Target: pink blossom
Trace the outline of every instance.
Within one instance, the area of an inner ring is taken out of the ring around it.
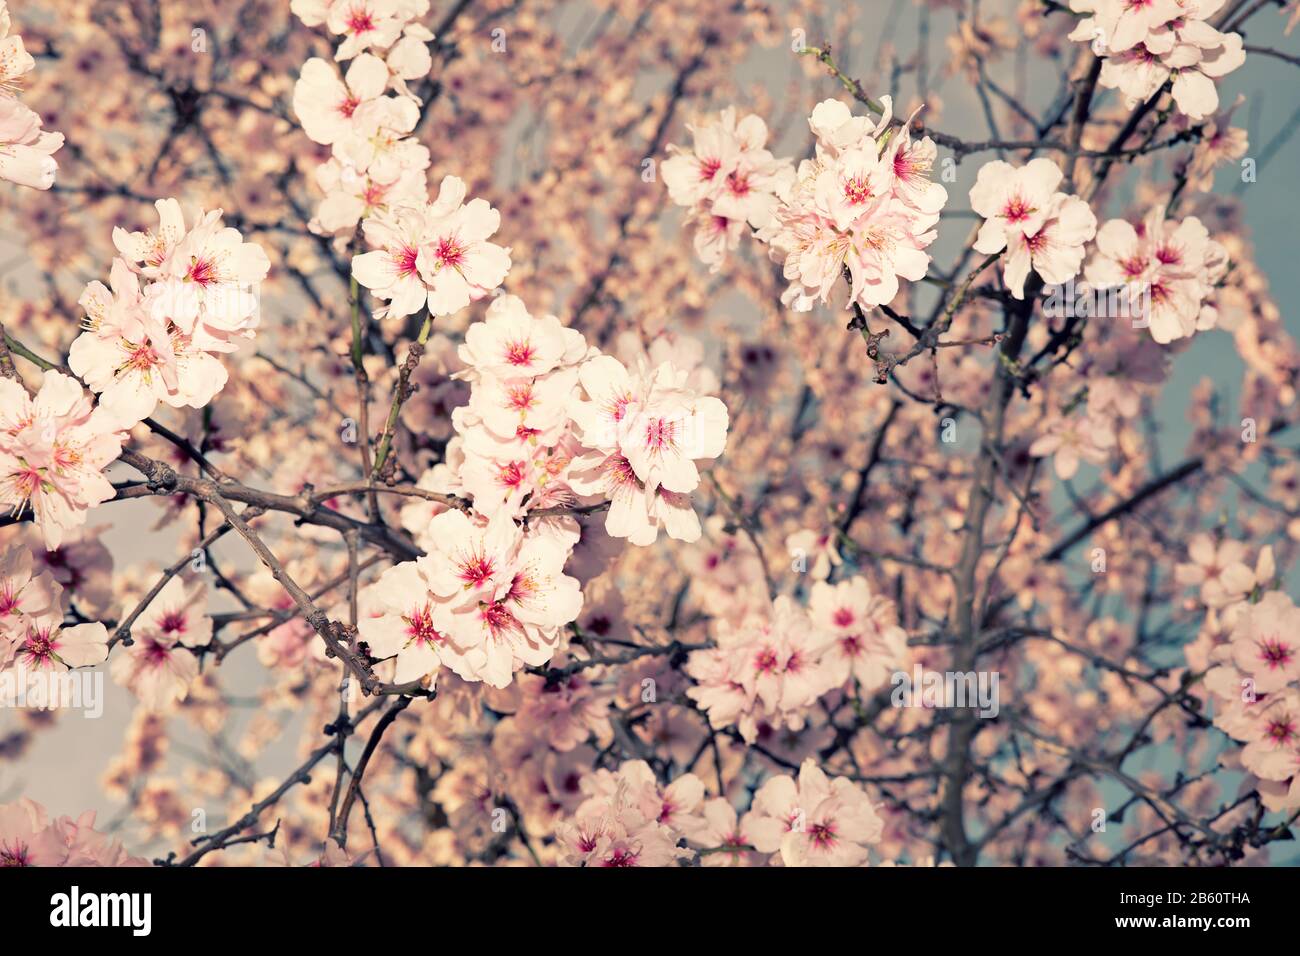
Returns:
[[[770,778],[755,795],[752,812],[746,817],[746,830],[757,850],[767,853],[780,853],[785,866],[860,866],[868,862],[868,846],[879,841],[883,830],[883,822],[867,796],[849,780],[843,778],[829,779],[810,757],[801,765],[797,782],[787,775]]]
[[[856,576],[832,586],[823,581],[814,583],[809,598],[809,616],[819,631],[831,637],[821,657],[830,680],[839,684],[854,678],[865,692],[884,686],[892,672],[899,670],[907,661],[906,633],[897,623],[894,603],[881,595],[873,594],[865,578]]]
[[[1258,693],[1269,694],[1300,678],[1300,612],[1288,596],[1280,592],[1273,591],[1265,594],[1258,603],[1246,605],[1236,617],[1232,632],[1232,660],[1243,673],[1250,676]]]
[[[1029,454],[1035,457],[1054,456],[1055,473],[1062,480],[1068,480],[1076,474],[1081,460],[1097,466],[1104,464],[1108,458],[1109,450],[1115,443],[1115,435],[1111,423],[1103,418],[1085,415],[1059,417],[1048,426],[1047,433],[1037,438],[1029,448]]]
[[[755,740],[760,721],[797,730],[804,726],[806,709],[837,682],[823,660],[828,636],[814,627],[804,611],[783,594],[776,599],[769,616],[756,613],[736,628],[725,621],[716,622],[716,648],[692,652],[685,671],[698,683],[686,692],[707,714],[713,727],[737,726],[746,741]]]
[[[777,206],[771,223],[759,231],[758,238],[770,243],[772,259],[784,262],[783,275],[792,282],[782,297],[783,303],[797,311],[808,311],[816,301],[826,302],[847,267],[851,280],[849,303],[870,307],[888,304],[900,293],[900,279],[919,282],[927,273],[930,256],[924,251],[938,235],[933,230],[947,191],[930,189],[924,172],[933,159],[929,145],[919,144],[914,155],[909,141],[895,143],[892,151],[887,140],[889,106],[879,125],[850,115],[842,103],[827,100],[815,109],[810,122],[819,139],[816,159],[802,161],[788,198]]]
[[[1014,296],[1023,299],[1025,282],[1031,269],[1039,274],[1046,284],[1063,284],[1078,274],[1084,258],[1084,245],[1096,232],[1096,218],[1084,200],[1054,191],[1063,176],[1059,168],[1049,160],[1039,158],[1018,169],[1000,161],[991,162],[982,167],[970,195],[972,208],[986,218],[974,247],[977,252],[992,254],[1006,249],[1004,276],[1008,287]]]
[[[29,617],[60,613],[62,588],[48,572],[33,574],[32,552],[22,544],[15,544],[0,555],[0,642],[20,636],[25,632],[24,621]],[[0,653],[0,667],[4,662]]]
[[[1175,578],[1182,585],[1200,588],[1200,598],[1208,607],[1221,608],[1244,598],[1255,585],[1255,576],[1244,562],[1246,548],[1239,542],[1228,539],[1217,542],[1208,533],[1193,535],[1188,544],[1189,563],[1176,565]]]
[[[39,190],[48,190],[53,184],[58,165],[51,155],[62,147],[64,134],[43,131],[39,115],[11,98],[0,95],[0,179]]]
[[[378,660],[396,657],[394,681],[404,683],[435,675],[440,665],[439,648],[446,643],[446,633],[450,628],[451,604],[434,596],[420,567],[412,562],[404,562],[388,569],[368,592],[379,615],[367,617],[359,621],[360,637],[369,645],[371,656]]]
[[[318,57],[307,60],[295,85],[293,103],[294,112],[307,135],[315,142],[327,145],[342,141],[349,137],[367,137],[380,127],[390,125],[387,120],[411,112],[397,101],[383,98],[388,80],[388,70],[382,59],[364,53],[352,62],[341,81],[335,66]],[[408,132],[415,125],[398,122],[402,132]],[[392,109],[400,109],[401,113],[393,114]]]
[[[0,378],[0,501],[17,513],[30,505],[48,550],[59,546],[69,531],[85,522],[87,510],[113,497],[114,490],[102,471],[120,453],[119,423],[104,409],[93,409],[79,385],[72,379],[56,371],[46,372],[38,396],[33,400],[16,380]]]
[[[509,250],[486,240],[499,228],[499,214],[480,198],[463,205],[465,187],[462,181],[449,175],[442,182],[437,202],[421,207],[402,207],[367,218],[362,225],[368,242],[381,250],[361,254],[353,258],[353,273],[361,284],[390,304],[375,313],[380,317],[398,317],[412,313],[427,304],[431,315],[448,315],[483,297],[502,282],[510,267]]]
[[[17,661],[29,670],[39,669],[60,671],[102,663],[108,656],[106,627],[99,622],[62,627],[62,610],[57,608],[51,611],[26,617],[13,650]]]

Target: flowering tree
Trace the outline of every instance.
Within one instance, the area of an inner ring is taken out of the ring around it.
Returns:
[[[848,865],[1268,862],[1300,814],[1300,613],[1284,587],[1300,542],[1300,462],[1287,444],[1300,361],[1232,201],[1213,185],[1263,174],[1222,90],[1250,54],[1290,70],[1297,58],[1242,37],[1295,24],[1300,5],[1276,0],[892,2],[868,77],[856,78],[827,38],[852,36],[849,5],[343,0],[47,3],[0,14],[0,179],[27,271],[0,306],[0,536],[0,795],[0,864],[227,864]],[[95,705],[104,768],[83,767],[75,809],[35,801],[64,727]],[[1171,375],[1194,340],[1231,342],[1243,365],[1238,412],[1208,383],[1179,395]],[[1157,438],[1171,402],[1189,410],[1192,435],[1174,464]],[[735,68],[757,51],[791,75],[779,96]],[[983,133],[945,122],[947,93],[972,97]],[[915,21],[914,44],[895,39],[904,13]]]

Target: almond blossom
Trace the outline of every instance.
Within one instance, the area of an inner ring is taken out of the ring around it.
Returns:
[[[1029,448],[1029,454],[1035,457],[1053,456],[1055,473],[1062,480],[1069,480],[1076,474],[1081,460],[1096,466],[1103,465],[1115,443],[1114,431],[1109,421],[1095,416],[1060,416],[1047,426],[1047,433],[1037,438]]]
[[[751,849],[753,842],[748,832],[750,814],[740,818],[736,810],[727,799],[718,797],[703,802],[700,815],[703,822],[690,834],[690,843],[704,851],[700,855],[700,866],[740,866],[751,865],[756,853]]]
[[[695,774],[687,773],[679,776],[666,786],[661,785],[653,770],[644,760],[630,760],[622,763],[616,773],[602,768],[584,779],[581,786],[589,800],[602,801],[625,800],[635,805],[644,816],[681,833],[691,835],[705,824],[700,812],[705,792],[704,784]]]
[[[555,316],[533,317],[518,296],[502,295],[495,298],[488,308],[484,321],[473,323],[465,332],[465,343],[459,350],[460,360],[481,374],[503,379],[533,377],[547,373],[559,366],[572,351],[575,340],[581,342],[580,349],[585,349],[585,342],[576,330],[566,329]]]
[[[1300,679],[1300,612],[1288,596],[1280,592],[1269,591],[1255,604],[1247,605],[1236,617],[1232,632],[1232,660],[1241,671],[1252,678],[1255,690],[1261,694],[1270,694]]]
[[[368,645],[372,656],[377,659],[396,657],[394,680],[399,684],[436,674],[440,665],[439,648],[445,644],[451,624],[450,602],[440,600],[432,594],[427,580],[417,563],[405,562],[389,568],[369,592],[379,615],[366,617],[359,621],[360,636]]]
[[[212,638],[212,620],[206,614],[206,586],[201,579],[187,584],[178,577],[171,577],[131,626],[132,644],[123,650],[115,651],[109,670],[114,682],[131,690],[150,711],[168,712],[188,696],[190,687],[199,675],[199,665],[195,650],[207,646]]]
[[[1241,66],[1245,58],[1241,35],[1220,32],[1208,22],[1223,8],[1225,0],[1145,0],[1139,3],[1128,0],[1071,0],[1072,10],[1092,14],[1080,20],[1069,38],[1090,42],[1103,59],[1099,82],[1101,86],[1121,89],[1130,109],[1151,97],[1172,77],[1172,97],[1180,112],[1198,121],[1214,113],[1220,103],[1215,81]]]
[[[1265,176],[1242,197],[1200,191],[1244,146],[1226,114],[1201,115],[1242,53],[1283,4],[1173,0],[995,5],[925,0],[882,50],[910,104],[870,98],[834,16],[815,46],[774,41],[780,8],[608,5],[589,26],[548,9],[404,0],[296,0],[199,18],[104,17],[52,0],[39,28],[39,106],[49,125],[78,130],[74,170],[46,193],[20,194],[12,216],[15,281],[0,309],[0,492],[12,506],[0,548],[0,685],[34,664],[38,678],[96,685],[101,662],[117,682],[100,723],[17,713],[0,737],[19,786],[97,780],[124,833],[167,863],[492,866],[1127,865],[1225,866],[1287,863],[1300,805],[1300,623],[1287,592],[1300,542],[1300,459],[1293,453],[1300,355],[1267,263],[1278,252],[1259,210],[1284,210],[1284,177]],[[0,809],[0,864],[136,864],[86,813],[56,819],[22,799]],[[35,62],[0,21],[0,110],[36,132],[22,175],[44,182],[41,121],[6,104]],[[192,197],[221,196],[225,216],[141,196],[151,181]],[[72,729],[109,751],[81,765],[59,749]],[[948,186],[966,170],[973,208],[949,209]],[[795,313],[833,304],[852,313],[826,326]],[[84,254],[116,224],[112,266]],[[1229,333],[1191,348],[1170,344],[1211,327]],[[918,28],[944,65],[906,48]],[[921,694],[885,689],[906,668]],[[755,114],[716,99],[736,87]],[[1261,142],[1285,140],[1261,111]],[[1110,833],[1087,829],[1105,803]]]
[[[396,657],[399,683],[435,675],[444,664],[465,681],[484,681],[495,687],[507,687],[517,669],[545,664],[558,649],[560,628],[577,618],[583,602],[578,582],[562,572],[572,541],[567,546],[539,532],[525,535],[506,511],[497,511],[490,520],[476,521],[459,510],[441,512],[430,521],[427,536],[433,550],[416,561],[395,565],[367,593],[379,614],[361,623],[361,634],[375,657]]]
[[[879,841],[883,828],[883,822],[867,795],[846,778],[830,779],[810,757],[801,765],[797,781],[789,776],[771,777],[755,794],[752,811],[746,818],[745,829],[757,850],[766,853],[780,853],[785,866],[862,866],[868,861],[868,847]]]
[[[847,107],[835,100],[825,101],[814,110],[809,125],[818,138],[816,158],[801,161],[789,197],[778,205],[769,224],[760,230],[757,238],[770,243],[772,259],[783,262],[783,274],[791,283],[781,300],[796,311],[808,311],[816,301],[826,302],[847,267],[850,277],[849,303],[869,308],[891,303],[901,290],[900,279],[918,281],[926,276],[930,259],[925,250],[938,234],[933,231],[947,192],[926,177],[934,158],[933,144],[926,139],[913,146],[905,132],[891,145],[892,101],[884,96],[884,115],[879,123],[851,115]]]
[[[259,320],[253,287],[266,276],[270,261],[259,245],[244,242],[238,230],[220,227],[221,211],[201,214],[194,228],[187,231],[178,201],[171,199],[156,202],[160,223],[158,232],[132,232],[115,227],[112,240],[124,257],[113,259],[110,278],[111,290],[96,280],[89,284],[78,301],[85,311],[84,332],[74,341],[69,353],[69,367],[100,395],[100,403],[127,426],[150,416],[159,402],[175,407],[205,407],[225,385],[229,374],[218,356],[235,351],[244,340],[251,339]]]
[[[1265,780],[1285,781],[1300,773],[1300,693],[1292,688],[1270,696],[1250,709],[1250,720],[1244,735],[1245,746],[1241,755],[1242,764],[1255,775]]]
[[[113,497],[115,491],[102,472],[121,451],[120,422],[105,408],[94,408],[76,381],[57,371],[46,372],[39,392],[34,400],[16,380],[0,378],[0,502],[17,514],[30,505],[47,549],[57,548],[71,530],[85,523],[87,510]]]
[[[350,237],[361,220],[406,205],[417,205],[425,196],[424,167],[397,167],[395,178],[385,180],[379,177],[382,171],[379,167],[369,172],[359,172],[349,163],[332,158],[317,168],[316,177],[317,183],[325,195],[308,227],[315,233]]]
[[[687,126],[693,137],[692,149],[669,145],[670,157],[662,163],[662,174],[672,202],[688,208],[688,221],[696,224],[695,247],[702,261],[711,266],[711,271],[718,271],[728,251],[735,249],[745,230],[767,226],[779,200],[784,198],[794,180],[792,161],[776,158],[764,147],[768,138],[767,126],[758,115],[747,115],[737,121],[735,108],[729,107],[708,122]]]
[[[24,798],[16,802],[0,805],[0,867],[136,867],[149,865],[146,859],[129,856],[121,842],[93,829],[96,815],[95,811],[86,811],[75,819],[67,816],[51,820],[45,808],[31,799]]]
[[[52,154],[60,149],[64,139],[63,134],[44,131],[40,116],[14,99],[0,95],[0,179],[39,190],[48,190],[53,184],[58,168]]]
[[[1218,316],[1207,300],[1228,269],[1227,253],[1223,246],[1209,237],[1208,231],[1197,217],[1190,216],[1178,222],[1166,221],[1164,206],[1157,206],[1136,226],[1123,219],[1108,220],[1097,233],[1096,251],[1084,270],[1089,283],[1099,288],[1122,287],[1129,298],[1130,311],[1143,319],[1153,339],[1162,345],[1214,326]]]
[[[35,61],[25,48],[20,35],[10,35],[11,22],[6,3],[0,1],[0,179],[39,190],[48,190],[53,184],[58,165],[51,155],[62,147],[64,139],[63,134],[43,131],[41,116],[17,101],[16,94],[23,77],[35,68]]]
[[[1188,187],[1203,192],[1210,192],[1213,188],[1215,168],[1222,164],[1230,164],[1242,159],[1250,148],[1247,131],[1230,125],[1233,114],[1244,101],[1244,97],[1239,96],[1230,108],[1211,117],[1205,121],[1201,135],[1185,168]]]
[[[1228,539],[1217,542],[1208,534],[1202,533],[1193,536],[1187,545],[1190,562],[1175,566],[1175,578],[1180,584],[1200,588],[1200,600],[1209,607],[1220,608],[1243,599],[1255,586],[1255,577],[1251,569],[1244,561],[1246,549],[1242,543]]]
[[[18,633],[13,651],[17,663],[29,670],[50,670],[61,671],[102,663],[108,656],[106,627],[101,623],[95,622],[63,627],[61,608],[26,617]]]
[[[582,441],[589,447],[622,455],[639,481],[652,491],[662,487],[670,492],[689,493],[700,484],[696,461],[718,457],[725,447],[728,422],[727,408],[716,397],[696,395],[686,384],[688,374],[666,362],[652,371],[642,367],[634,378],[613,356],[597,356],[585,362],[578,373],[587,398],[575,405],[574,416]]]
[[[177,640],[177,635],[159,630],[153,630],[136,637],[131,646],[115,651],[108,671],[116,683],[128,689],[151,711],[168,712],[188,696],[189,688],[199,675],[199,660],[189,649]]]
[[[387,86],[389,72],[383,60],[365,53],[352,61],[341,81],[336,67],[319,57],[306,60],[294,89],[294,111],[305,132],[314,141],[328,146],[350,135],[367,136],[381,125],[385,107],[380,101]]]
[[[195,223],[158,266],[159,277],[149,307],[155,319],[174,323],[181,331],[193,337],[197,345],[205,351],[232,352],[238,348],[241,340],[251,339],[259,320],[256,288],[269,272],[269,258],[258,244],[244,241],[239,231],[222,225],[220,209],[200,214]]]
[[[509,250],[486,240],[499,228],[500,215],[480,198],[464,204],[465,184],[459,179],[450,175],[442,180],[436,202],[419,207],[401,207],[367,218],[362,224],[368,243],[381,249],[353,257],[353,276],[378,297],[388,301],[388,305],[375,312],[379,318],[409,315],[427,304],[431,315],[450,315],[495,290],[510,269]]]
[[[556,830],[568,865],[619,868],[668,866],[679,860],[693,855],[691,851],[676,847],[680,834],[669,825],[658,820],[659,808],[646,804],[646,792],[634,772],[632,780],[615,778],[612,789],[605,787],[597,790],[578,809],[572,821],[565,821]]]
[[[165,322],[154,315],[151,304],[161,292],[155,285],[146,298],[139,295],[138,282],[122,260],[115,258],[113,268],[115,293],[113,307],[100,310],[99,303],[106,292],[99,283],[92,283],[80,301],[88,314],[86,330],[73,343],[69,352],[69,367],[93,390],[101,394],[100,403],[113,411],[122,423],[134,423],[150,416],[160,401],[175,407],[203,407],[218,393],[227,381],[226,369],[214,355],[195,347],[193,336],[185,334],[173,322]]]
[[[206,613],[207,599],[207,585],[199,578],[187,582],[178,576],[173,576],[154,597],[132,625],[132,635],[157,635],[189,648],[202,648],[210,643],[213,631],[212,620]]]
[[[393,44],[400,35],[406,20],[428,9],[428,0],[419,0],[413,4],[410,0],[341,0],[331,5],[324,22],[331,32],[343,35],[344,39],[336,51],[336,60],[346,60],[365,50],[373,48],[384,49]]]
[[[828,635],[812,626],[805,611],[784,595],[779,595],[769,615],[756,614],[737,627],[720,620],[716,626],[716,648],[692,652],[685,671],[698,682],[686,692],[707,713],[711,725],[718,728],[736,725],[746,741],[755,740],[760,719],[776,727],[803,728],[807,707],[833,687],[836,679],[823,661]]]
[[[34,573],[32,552],[22,544],[14,544],[0,556],[0,642],[17,637],[24,632],[24,620],[29,617],[59,612],[61,608],[60,597],[63,589],[48,572]],[[6,656],[0,651],[0,667]]]
[[[1015,298],[1023,298],[1025,282],[1031,269],[1047,284],[1063,284],[1078,274],[1084,258],[1084,245],[1096,233],[1096,219],[1088,205],[1081,199],[1055,191],[1064,174],[1051,160],[1037,158],[1018,169],[1003,161],[993,161],[981,167],[977,181],[970,194],[972,208],[986,219],[973,249],[987,255],[1006,251],[1003,277]]]
[[[869,691],[884,685],[892,673],[904,665],[907,657],[906,633],[897,623],[894,603],[881,595],[873,594],[866,580],[859,575],[834,585],[819,580],[813,585],[809,598],[809,614],[814,626],[831,638],[821,657],[831,681],[842,683],[854,678],[864,690]]]

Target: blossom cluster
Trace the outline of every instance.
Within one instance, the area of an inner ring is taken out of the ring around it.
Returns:
[[[326,60],[315,56],[304,64],[294,89],[293,110],[311,141],[331,147],[331,158],[317,167],[316,180],[325,195],[309,225],[318,234],[350,239],[360,220],[405,204],[424,204],[426,197],[425,172],[431,163],[429,150],[411,135],[421,118],[420,100],[406,84],[428,76],[433,62],[427,45],[436,37],[418,21],[429,9],[429,0],[292,0],[291,9],[307,26],[323,26],[339,40],[334,60],[347,63],[346,71]]]
[[[199,674],[198,649],[206,648],[212,638],[213,621],[206,613],[207,587],[200,579],[187,583],[179,577],[171,577],[131,625],[132,645],[114,653],[109,672],[116,683],[129,689],[151,712],[168,712],[187,697],[192,684]]]
[[[849,303],[868,308],[891,303],[901,290],[899,280],[919,281],[925,277],[931,259],[925,250],[938,235],[934,230],[948,195],[943,186],[929,179],[938,150],[928,136],[914,142],[908,124],[892,126],[892,99],[882,96],[883,114],[878,123],[853,114],[838,100],[824,100],[813,111],[808,122],[817,140],[814,158],[802,160],[788,201],[778,205],[771,224],[759,236],[769,243],[772,260],[783,263],[784,277],[791,282],[781,300],[796,311],[807,311],[818,301],[825,303],[847,268],[850,279]]]
[[[1025,282],[1031,269],[1048,284],[1061,284],[1077,275],[1084,257],[1084,244],[1096,234],[1096,218],[1086,201],[1056,190],[1063,177],[1061,169],[1050,159],[1036,158],[1018,169],[1003,161],[992,161],[981,167],[975,186],[970,191],[971,208],[985,219],[973,248],[987,255],[1003,252],[1004,281],[1014,297],[1023,299]]]
[[[259,244],[244,241],[238,230],[221,225],[222,210],[201,212],[188,230],[178,200],[157,200],[159,225],[156,231],[129,232],[117,227],[112,235],[120,257],[113,260],[110,276],[111,289],[93,280],[78,300],[86,314],[83,331],[70,346],[69,366],[99,397],[99,404],[127,428],[150,416],[160,402],[174,408],[206,406],[227,383],[227,372],[220,358],[253,338],[260,319],[257,285],[268,275],[269,259]]]
[[[30,507],[47,549],[57,548],[74,528],[85,523],[88,510],[113,497],[114,489],[102,472],[120,453],[123,435],[121,422],[109,408],[93,405],[77,381],[59,371],[47,372],[34,400],[20,382],[0,377],[0,503],[17,515]]]
[[[697,463],[718,457],[726,444],[727,408],[715,397],[698,395],[689,384],[691,373],[666,361],[651,371],[643,360],[638,376],[551,316],[533,317],[519,297],[503,294],[494,299],[482,321],[471,323],[459,351],[460,377],[471,382],[469,402],[451,412],[456,435],[448,447],[447,462],[433,469],[425,484],[432,491],[463,496],[471,506],[464,511],[439,509],[423,528],[417,509],[414,530],[427,555],[391,568],[368,592],[374,614],[360,623],[361,636],[377,659],[395,658],[397,682],[432,680],[442,664],[462,679],[504,688],[518,669],[546,664],[559,651],[564,628],[577,618],[583,603],[578,579],[563,573],[577,543],[598,530],[582,527],[571,511],[607,507],[605,533],[638,544],[653,544],[661,525],[670,536],[690,541],[700,537],[700,524],[688,496],[701,482]]]
[[[664,787],[647,764],[642,760],[626,761],[617,772],[601,769],[583,779],[580,786],[586,797],[570,821],[562,822],[556,831],[569,865],[624,868],[668,865],[697,858],[704,866],[755,866],[770,862],[789,867],[866,865],[870,846],[880,841],[884,823],[864,791],[846,778],[829,778],[810,757],[801,764],[797,780],[786,774],[769,777],[755,793],[749,810],[741,816],[727,797],[706,798],[705,785],[691,772],[679,776]]]
[[[24,97],[56,127],[77,130],[76,162],[48,194],[18,190],[16,223],[50,296],[0,303],[12,356],[0,349],[0,500],[18,514],[0,517],[0,690],[23,670],[70,685],[98,665],[131,694],[105,697],[109,720],[87,725],[121,742],[99,780],[141,853],[177,849],[193,862],[347,865],[807,866],[831,865],[1264,862],[1300,804],[1300,611],[1281,590],[1300,543],[1300,465],[1279,438],[1294,412],[1300,360],[1232,197],[1198,195],[1246,146],[1228,114],[1190,116],[1237,43],[1209,28],[1260,12],[1186,0],[1091,4],[1093,41],[1146,27],[1127,50],[1098,49],[1102,85],[1161,79],[1174,104],[1134,114],[1109,92],[1033,116],[1052,94],[998,61],[1019,48],[1065,63],[1076,18],[1053,4],[961,12],[938,70],[907,58],[889,81],[938,124],[955,85],[984,94],[989,141],[961,140],[872,104],[824,46],[802,62],[806,80],[826,65],[863,105],[823,101],[826,78],[790,86],[785,104],[816,138],[792,160],[775,157],[785,132],[733,107],[696,124],[648,171],[703,89],[721,106],[739,85],[725,67],[744,60],[749,103],[773,102],[771,84],[747,81],[779,23],[747,6],[710,9],[705,54],[694,51],[700,4],[667,0],[647,19],[618,6],[575,48],[558,10],[455,3],[433,13],[427,0],[300,0],[242,12],[221,3],[153,27],[50,0],[59,11],[27,40],[43,65]],[[0,864],[134,863],[82,819],[55,821],[26,801],[0,808]],[[1175,459],[1161,418],[1187,378],[1172,371],[1189,335],[1214,328],[1241,358],[1242,435],[1224,424],[1224,398],[1207,380],[1190,391],[1186,453]],[[949,698],[890,694],[891,678],[963,667],[1015,697],[966,720]],[[14,712],[0,758],[44,765],[63,714]],[[863,376],[860,341],[799,317],[847,297],[880,375]],[[290,320],[270,322],[247,293],[269,266],[291,281]],[[112,268],[81,295],[83,329],[67,322],[88,254],[115,224]],[[1131,314],[1054,310],[1045,296],[1119,288]],[[139,233],[137,158],[157,195],[204,198],[196,221],[168,199]],[[695,240],[665,230],[644,181],[659,173]],[[948,269],[929,261],[941,214],[960,241],[977,224]],[[949,210],[946,174],[970,162],[970,210]],[[31,72],[18,40],[0,36],[0,76]],[[1109,833],[1088,835],[1089,814],[1124,789]],[[196,833],[194,807],[253,824]],[[735,253],[747,232],[783,267]],[[955,4],[939,0],[928,21],[937,30]],[[620,75],[594,84],[592,69],[612,61]]]
[[[1166,82],[1172,81],[1172,96],[1179,111],[1195,121],[1214,114],[1220,104],[1216,82],[1242,65],[1245,59],[1242,37],[1236,33],[1222,33],[1209,22],[1223,7],[1226,0],[1150,0],[1138,4],[1127,0],[1071,0],[1070,9],[1085,14],[1070,35],[1070,39],[1088,41],[1103,59],[1099,80],[1101,86],[1120,90],[1131,108],[1151,98]]]
[[[692,208],[691,218],[700,223],[695,246],[702,260],[718,269],[726,248],[734,248],[747,224],[759,241],[768,244],[772,259],[783,264],[784,277],[790,282],[781,302],[797,311],[809,311],[816,302],[827,302],[846,269],[850,277],[849,306],[873,307],[891,303],[900,291],[899,279],[918,281],[925,277],[931,257],[924,251],[938,235],[933,228],[947,199],[946,188],[930,179],[938,149],[928,136],[913,141],[909,123],[894,124],[891,97],[885,96],[879,122],[853,115],[847,106],[831,98],[815,107],[808,121],[816,140],[815,154],[792,171],[789,161],[775,160],[763,147],[767,127],[753,115],[736,124],[733,111],[724,112],[718,121],[696,128],[693,151],[677,150],[663,168],[672,201]]]
[[[737,121],[735,107],[727,107],[715,120],[688,127],[694,137],[691,149],[669,145],[670,158],[662,163],[662,173],[671,201],[688,209],[687,222],[695,227],[694,246],[699,258],[715,272],[721,268],[728,252],[736,249],[744,232],[768,227],[778,203],[787,198],[796,177],[791,159],[774,157],[766,147],[769,131],[760,116],[749,114]]]
[[[361,224],[365,239],[375,250],[352,257],[352,272],[357,281],[389,305],[375,311],[376,318],[401,317],[427,307],[430,316],[451,315],[485,296],[502,283],[510,268],[510,250],[488,241],[498,228],[501,216],[484,199],[476,198],[465,204],[466,187],[456,176],[444,177],[435,202],[393,198],[385,209],[372,209]]]
[[[63,134],[43,130],[41,116],[17,100],[16,93],[25,75],[34,69],[35,61],[25,48],[20,34],[11,34],[11,20],[5,0],[0,0],[0,179],[40,190],[47,190],[53,185],[58,166],[52,155],[63,145]]]
[[[1197,331],[1216,327],[1218,315],[1213,300],[1215,289],[1228,270],[1229,256],[1223,245],[1211,238],[1206,227],[1193,215],[1179,221],[1167,220],[1164,205],[1156,206],[1136,225],[1120,218],[1107,221],[1097,233],[1096,252],[1083,271],[1089,284],[1096,287],[1120,287],[1129,298],[1129,312],[1144,318],[1156,343],[1164,344],[1193,335]]]
[[[18,543],[0,555],[0,670],[17,663],[29,671],[59,672],[103,662],[108,654],[106,627],[101,623],[93,622],[64,626],[64,590],[48,571],[34,572],[32,553],[24,546]]]
[[[94,829],[95,811],[87,811],[75,819],[68,816],[51,819],[45,808],[32,800],[25,798],[0,806],[0,867],[104,867],[149,866],[148,860],[128,855],[120,841]]]
[[[866,579],[856,576],[833,585],[820,581],[813,587],[806,611],[785,595],[777,596],[769,614],[755,613],[737,625],[721,619],[715,626],[715,647],[693,652],[685,670],[697,683],[686,692],[708,716],[714,728],[737,727],[745,741],[754,742],[760,729],[801,731],[809,708],[824,694],[853,682],[865,693],[883,686],[891,673],[904,663],[906,634],[896,623],[893,602],[872,593]]]
[[[1246,563],[1247,549],[1241,542],[1202,533],[1193,537],[1188,547],[1188,561],[1175,568],[1179,584],[1197,589],[1196,602],[1207,610],[1200,637],[1185,649],[1189,664],[1205,671],[1204,687],[1213,704],[1214,724],[1243,746],[1220,756],[1222,765],[1242,768],[1254,777],[1253,784],[1267,810],[1293,812],[1300,808],[1300,610],[1287,594],[1277,589],[1278,577],[1271,546],[1262,548],[1253,567]]]

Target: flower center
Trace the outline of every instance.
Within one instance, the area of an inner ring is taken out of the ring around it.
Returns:
[[[465,256],[466,248],[455,237],[446,237],[439,240],[436,250],[435,255],[441,265],[456,267],[462,264]]]
[[[411,639],[408,644],[412,642],[422,645],[428,645],[441,644],[445,642],[444,636],[434,627],[427,603],[423,608],[409,616],[404,616],[403,620],[407,623],[407,632]]]
[[[809,834],[814,846],[820,849],[829,849],[834,846],[836,839],[834,823],[817,823],[810,828]]]
[[[144,648],[144,656],[147,663],[154,667],[160,667],[166,664],[170,659],[172,651],[171,647],[156,640],[148,640]]]
[[[23,648],[23,653],[26,663],[30,666],[48,666],[50,662],[53,648],[53,644],[48,631],[30,631]]]
[[[1278,637],[1265,639],[1261,644],[1260,656],[1270,669],[1285,667],[1293,657],[1293,650],[1288,646],[1283,644]]]
[[[528,340],[508,343],[505,352],[506,362],[512,365],[521,366],[530,364],[535,353],[535,351]]]
[[[1021,197],[1016,196],[1007,203],[1004,209],[1003,216],[1009,221],[1014,223],[1026,220],[1034,211]]]
[[[1148,263],[1146,259],[1138,256],[1135,256],[1122,262],[1121,267],[1127,277],[1131,278],[1139,276],[1146,270]]]
[[[191,257],[191,261],[185,277],[186,281],[192,281],[205,287],[218,280],[218,274],[216,264],[210,259],[206,257]]]
[[[492,637],[497,638],[503,635],[521,630],[520,624],[508,608],[502,602],[497,602],[490,605],[481,605],[480,610],[481,619],[488,628]]]
[[[16,841],[11,844],[0,844],[0,868],[7,868],[26,867],[30,865],[29,849],[26,845]]]
[[[416,273],[417,269],[418,250],[416,247],[407,245],[402,247],[394,259],[398,276],[404,278]]]
[[[864,176],[857,176],[847,180],[844,184],[843,190],[846,201],[851,205],[859,205],[868,201],[872,196],[872,189]]]
[[[505,487],[516,488],[523,482],[525,475],[525,470],[522,462],[516,461],[499,467],[497,481]]]
[[[675,422],[660,417],[648,423],[646,427],[645,440],[647,448],[654,451],[661,451],[666,448],[675,447]]]
[[[364,8],[352,10],[347,21],[348,31],[353,34],[359,34],[375,29],[374,18],[370,11]]]

